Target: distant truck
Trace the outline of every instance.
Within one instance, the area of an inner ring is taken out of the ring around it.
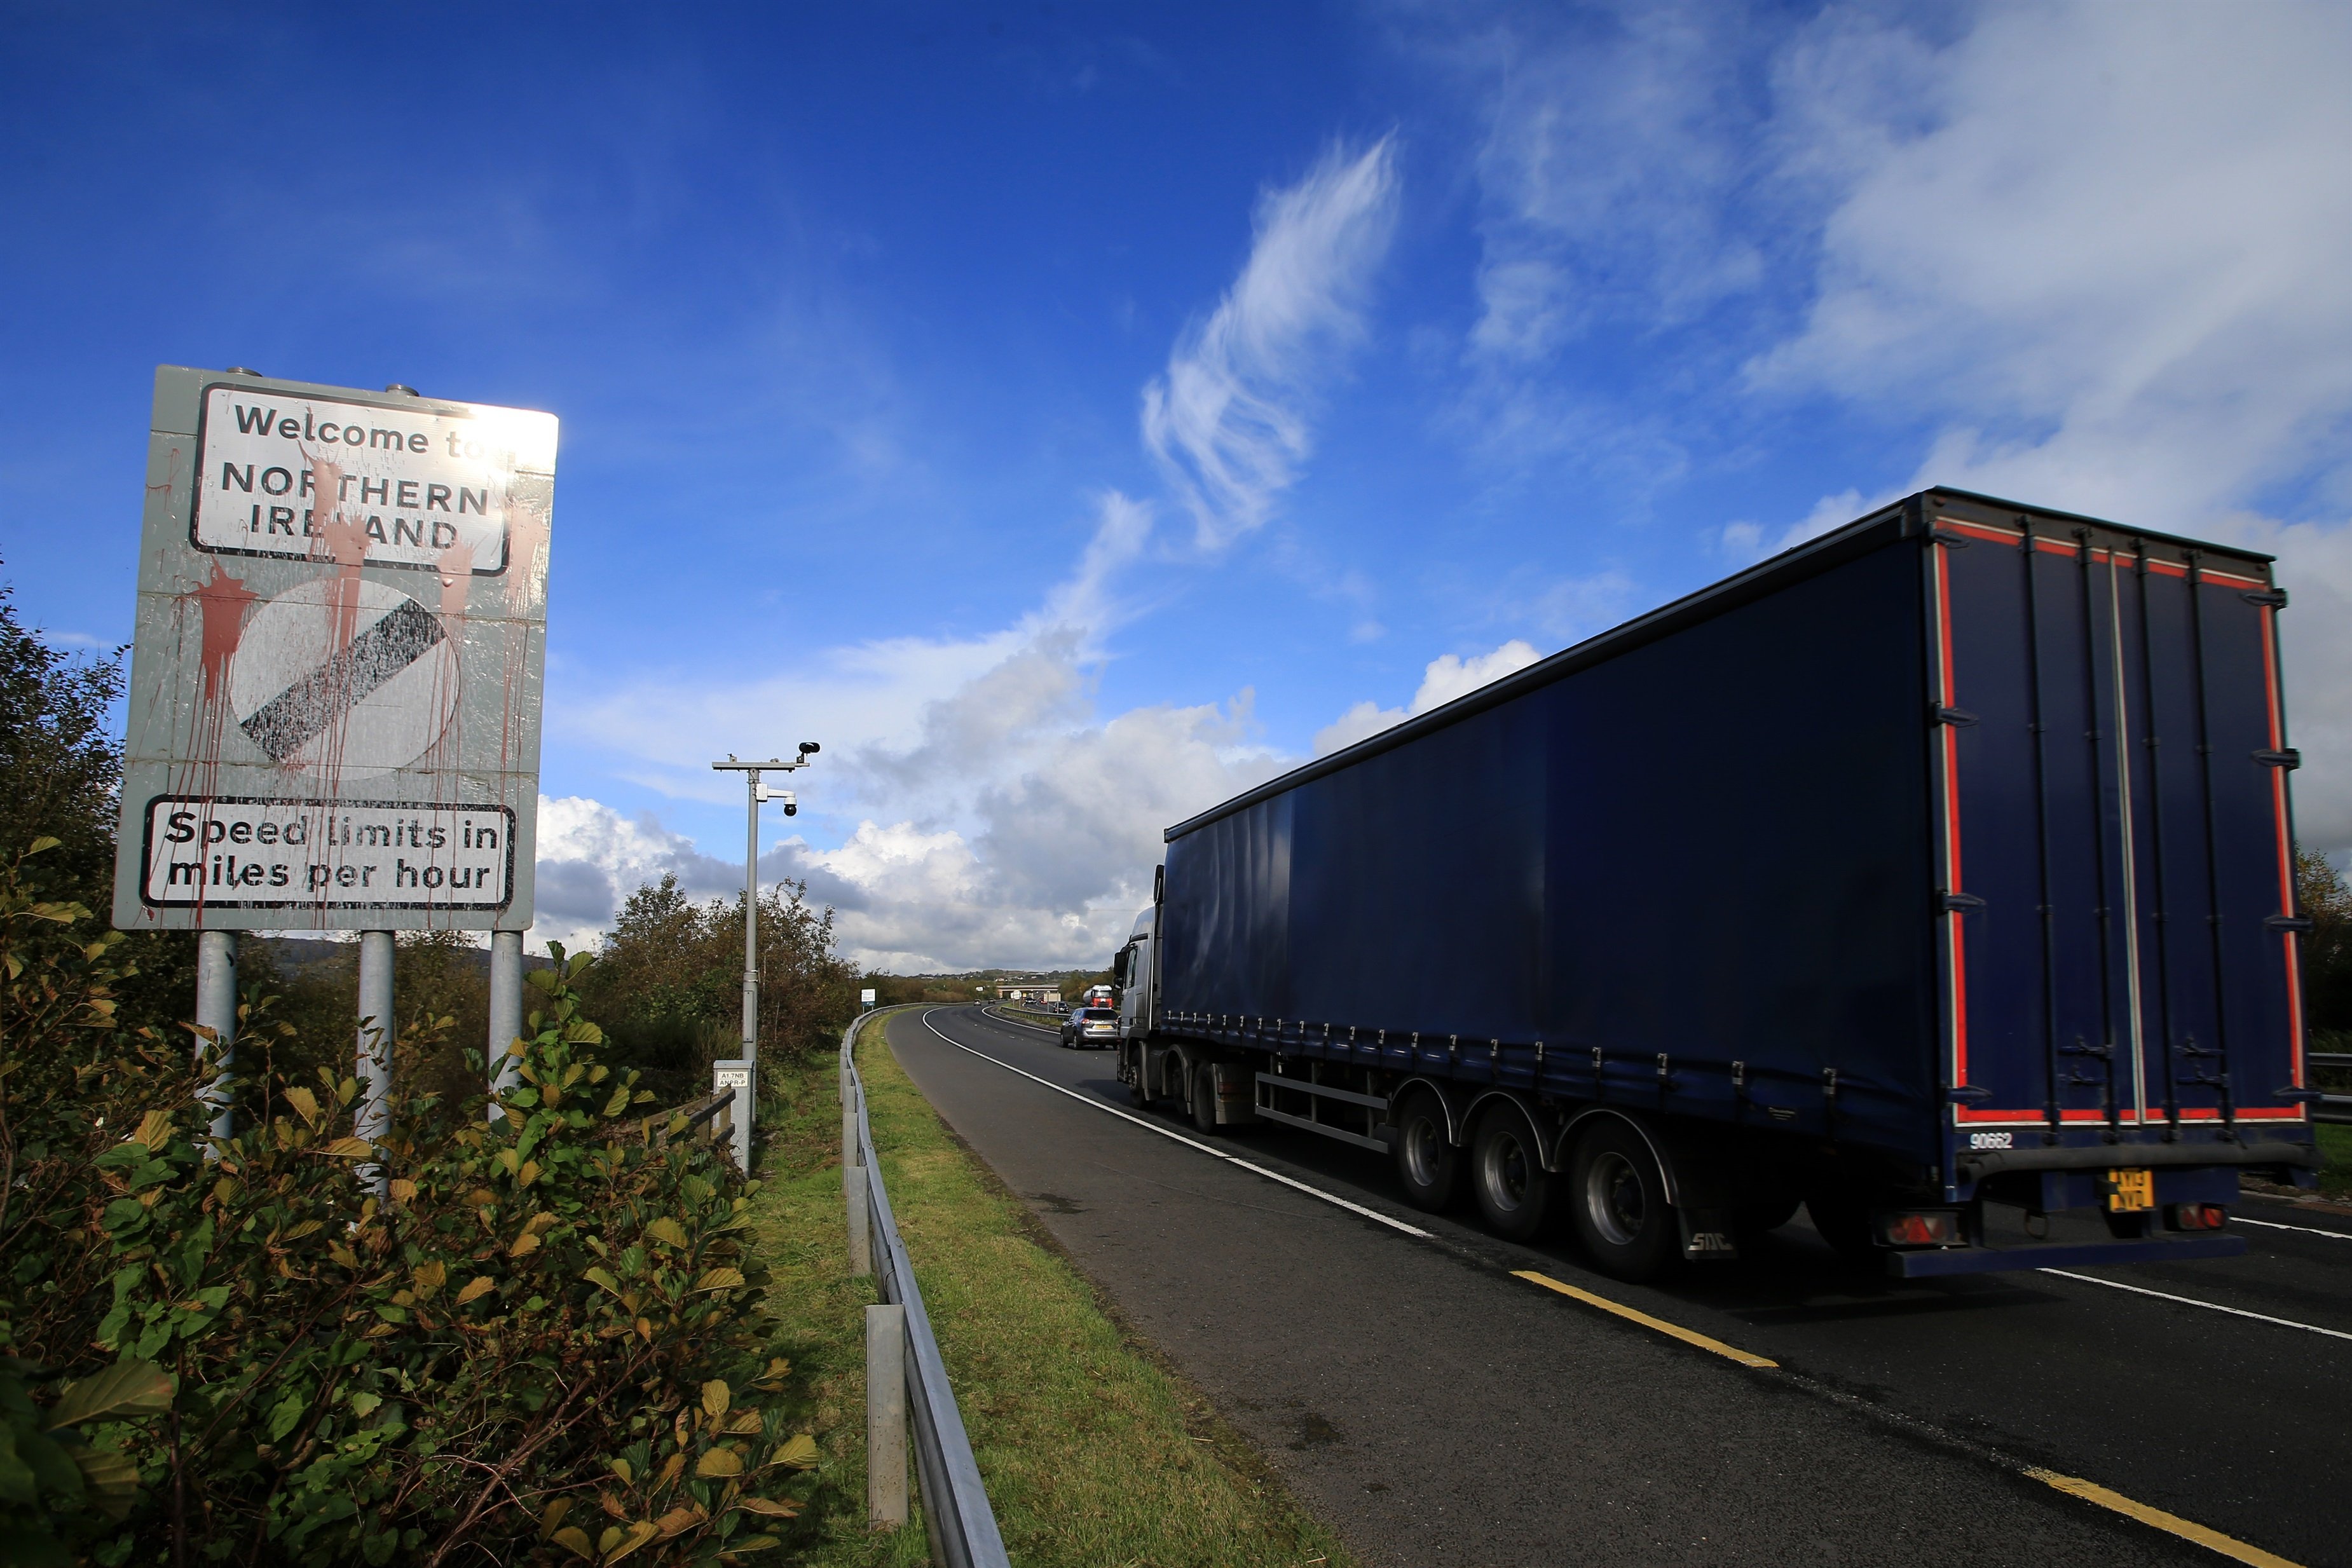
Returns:
[[[1168,829],[1161,876],[1113,971],[1124,988],[1120,1073],[1139,1103],[1173,1101],[1204,1132],[1269,1120],[1391,1155],[1407,1198],[1433,1211],[1466,1187],[1491,1229],[1524,1239],[1564,1215],[1601,1269],[1640,1280],[1683,1260],[1724,1259],[1805,1205],[1824,1239],[1902,1277],[2237,1253],[2226,1216],[2246,1174],[2310,1187],[2317,1166],[2305,1070],[2287,744],[2270,557],[1957,491],[1925,491]],[[2077,1209],[2105,1218],[2093,1239],[1987,1246],[1986,1203],[2039,1217]]]

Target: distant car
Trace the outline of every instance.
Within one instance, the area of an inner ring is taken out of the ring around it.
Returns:
[[[1113,1049],[1118,1045],[1118,1016],[1115,1009],[1104,1006],[1087,1006],[1074,1012],[1062,1025],[1059,1043],[1066,1049]]]

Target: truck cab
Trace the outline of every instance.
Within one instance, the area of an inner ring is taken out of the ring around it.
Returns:
[[[1141,911],[1127,941],[1113,960],[1112,973],[1118,993],[1119,1037],[1122,1041],[1142,1039],[1150,1032],[1156,990],[1157,968],[1154,958],[1156,907]]]

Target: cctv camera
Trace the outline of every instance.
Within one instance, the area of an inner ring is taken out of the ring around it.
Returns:
[[[803,742],[799,745],[799,752],[803,756],[818,754],[821,750],[821,747],[818,743],[811,742]]]

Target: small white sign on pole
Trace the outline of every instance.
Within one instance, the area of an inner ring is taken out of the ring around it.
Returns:
[[[860,993],[861,1010],[870,1010],[877,1005],[877,991],[873,988],[863,988]]]
[[[530,925],[549,538],[558,421],[547,413],[166,366],[157,371],[139,578],[114,915],[118,926],[377,930],[427,927],[520,931]]]

